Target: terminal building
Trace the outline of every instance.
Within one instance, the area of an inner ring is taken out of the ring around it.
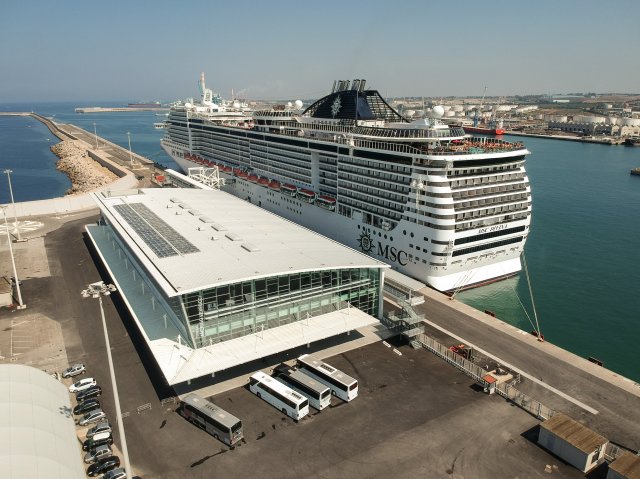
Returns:
[[[101,210],[100,222],[86,227],[89,236],[169,385],[183,385],[203,376],[211,376],[239,365],[367,326],[380,325],[385,264],[219,190],[187,188],[169,189],[152,188],[118,193],[111,192],[95,193],[94,197]]]

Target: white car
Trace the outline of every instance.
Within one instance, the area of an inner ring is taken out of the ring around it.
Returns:
[[[87,389],[98,384],[95,379],[91,377],[87,377],[89,378],[84,378],[72,384],[69,388],[69,392],[76,393]]]
[[[111,433],[112,431],[111,425],[105,421],[101,421],[87,431],[86,437],[91,438],[98,434],[105,433]]]
[[[62,376],[63,378],[72,377],[86,372],[85,364],[79,363],[71,366],[66,369],[62,372]]]

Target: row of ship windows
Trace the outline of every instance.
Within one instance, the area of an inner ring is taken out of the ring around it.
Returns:
[[[356,185],[356,188],[362,191],[370,191],[374,194],[380,194],[379,190],[382,190],[388,193],[390,198],[395,200],[404,204],[406,201],[406,195],[409,191],[409,189],[399,185],[386,183],[381,181],[365,179],[364,181],[360,178],[349,174],[341,175],[339,177],[339,182],[347,182]],[[368,186],[379,189],[377,190],[366,187]]]
[[[515,173],[513,174],[509,174],[498,176],[493,176],[477,177],[472,179],[456,180],[449,183],[451,188],[457,188],[469,186],[489,184],[503,183],[517,181],[521,180],[525,177],[523,173]]]
[[[344,165],[340,165],[340,173],[347,172],[357,174],[366,177],[373,178],[377,178],[385,180],[402,184],[407,184],[408,178],[401,175],[369,170],[365,168],[360,167],[356,167]]]
[[[411,166],[402,166],[397,164],[361,159],[363,158],[356,158],[345,156],[340,156],[340,165],[351,164],[372,170],[378,170],[381,172],[386,172],[393,171],[400,174],[409,175],[411,174]]]
[[[497,193],[503,193],[517,191],[526,191],[527,183],[520,183],[516,184],[511,184],[494,186],[476,189],[472,190],[456,191],[452,193],[453,200],[458,200],[469,197],[478,196],[491,195]]]
[[[506,213],[510,212],[527,210],[528,206],[528,203],[523,203],[519,204],[514,204],[491,208],[466,212],[460,214],[456,214],[455,217],[456,221],[460,221],[464,220],[471,219],[481,218],[485,216],[492,216],[498,214]]]
[[[456,211],[475,208],[495,204],[501,204],[511,202],[523,201],[528,199],[528,193],[519,193],[521,194],[504,195],[496,197],[488,197],[483,199],[463,202],[456,205]]]
[[[363,196],[365,201],[358,201],[357,199],[349,197],[345,197],[341,195],[341,202],[354,208],[380,215],[381,217],[388,218],[395,220],[401,220],[402,215],[394,211],[371,205],[371,200],[363,195],[354,194],[349,196]],[[349,210],[341,210],[346,213],[345,216],[351,217]]]
[[[348,188],[345,188],[345,182],[341,182],[339,186],[340,193],[349,196],[353,195],[362,197],[362,199],[366,199],[370,198],[372,202],[401,212],[406,202],[402,196],[394,194],[390,194],[380,190],[376,190],[352,183]],[[354,192],[361,192],[366,194],[368,196],[362,195],[358,195]]]
[[[477,220],[458,223],[454,226],[456,231],[462,231],[495,225],[496,224],[509,221],[514,221],[526,219],[530,215],[530,211],[524,211],[519,213],[515,213],[496,218],[494,221],[488,221],[484,219]]]
[[[517,237],[503,240],[486,244],[474,246],[471,247],[453,251],[452,256],[453,257],[459,256],[475,252],[507,245],[521,242],[524,238],[522,235]]]
[[[510,164],[506,165],[500,165],[488,167],[465,169],[454,169],[449,172],[449,177],[468,176],[477,176],[489,174],[494,173],[510,171],[517,171],[522,170],[520,166],[516,164]]]

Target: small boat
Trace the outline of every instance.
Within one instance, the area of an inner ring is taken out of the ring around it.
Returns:
[[[316,205],[324,209],[330,210],[331,211],[335,211],[336,199],[330,196],[326,195],[321,195],[315,200]]]
[[[280,191],[281,186],[279,181],[275,180],[271,180],[268,185],[269,188],[273,190]]]
[[[257,182],[258,185],[262,186],[267,187],[269,183],[269,179],[265,177],[260,177]]]
[[[313,203],[315,201],[316,197],[317,196],[315,192],[307,189],[299,188],[297,192],[297,195],[300,199],[305,201],[309,203]]]
[[[297,193],[297,189],[298,190],[296,186],[291,184],[285,184],[280,187],[280,191],[290,196],[295,197]]]
[[[258,175],[252,174],[248,176],[248,181],[253,183],[257,183],[259,178]]]

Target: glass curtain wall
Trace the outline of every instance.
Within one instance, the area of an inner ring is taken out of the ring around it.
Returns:
[[[380,270],[375,268],[355,268],[297,273],[230,284],[183,295],[182,299],[188,322],[198,346],[204,346],[291,323],[346,308],[349,304],[373,316],[378,317],[378,303]]]

